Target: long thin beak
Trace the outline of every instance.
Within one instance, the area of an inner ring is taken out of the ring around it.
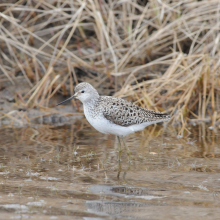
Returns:
[[[74,94],[74,95],[67,99],[63,101],[56,105],[57,106],[62,104],[66,102],[72,100],[70,99],[76,98],[77,94]]]

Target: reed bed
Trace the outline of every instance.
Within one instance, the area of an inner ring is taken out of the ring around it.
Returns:
[[[15,93],[15,108],[52,107],[51,100],[57,94],[69,95],[73,94],[75,84],[86,79],[98,87],[108,87],[116,96],[135,101],[140,105],[152,109],[171,112],[173,123],[180,123],[183,130],[188,122],[194,123],[200,121],[210,122],[212,126],[220,123],[220,73],[219,69],[220,63],[220,0],[207,0],[199,1],[185,0],[181,1],[155,0],[148,1],[130,0],[121,1],[115,0],[106,1],[102,0],[45,0],[20,0],[18,1],[5,1],[0,3],[0,84],[11,82],[7,86],[16,86],[17,80],[22,78],[29,88],[27,93],[21,89]],[[76,70],[81,70],[87,74],[81,72]]]

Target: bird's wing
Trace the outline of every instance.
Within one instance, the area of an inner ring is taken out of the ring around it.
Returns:
[[[138,106],[132,103],[122,99],[114,97],[110,97],[106,96],[101,98],[104,103],[103,116],[111,122],[115,124],[127,127],[128,126],[136,124],[140,124],[146,122],[158,122],[167,120],[171,117],[168,115],[163,113],[145,109]]]

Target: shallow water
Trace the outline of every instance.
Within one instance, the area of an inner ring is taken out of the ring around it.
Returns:
[[[217,131],[206,128],[204,124],[188,128],[192,133],[185,132],[183,137],[178,136],[179,128],[161,126],[163,125],[150,126],[143,131],[127,136],[126,141],[131,151],[130,160],[124,148],[120,162],[118,158],[118,145],[114,136],[102,134],[96,131],[83,119],[70,126],[51,126],[45,125],[20,128],[9,127],[0,129],[0,219],[83,219],[87,220],[114,219],[201,219],[219,219],[220,213],[220,137]]]

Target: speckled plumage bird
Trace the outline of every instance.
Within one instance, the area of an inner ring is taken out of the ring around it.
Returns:
[[[93,86],[86,82],[82,82],[75,87],[75,94],[71,97],[64,101],[58,104],[59,105],[74,98],[79,99],[83,104],[84,112],[85,116],[90,124],[97,130],[102,133],[109,134],[113,134],[117,136],[120,144],[120,137],[121,137],[126,147],[123,137],[131,133],[141,130],[150,125],[164,121],[168,121],[171,115],[163,113],[142,108],[128,101],[119,98],[108,96],[100,96],[97,91]]]

